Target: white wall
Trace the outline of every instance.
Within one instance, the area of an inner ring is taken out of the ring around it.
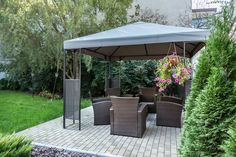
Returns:
[[[195,76],[196,69],[197,63],[198,65],[198,60],[202,51],[204,48],[203,49],[195,54],[191,59],[192,66],[193,70],[193,76]]]
[[[168,24],[175,25],[179,25],[179,17],[185,15],[189,15],[191,19],[192,9],[192,0],[134,0],[132,6],[133,7],[129,10],[129,14],[131,15],[134,13],[135,9],[135,5],[139,4],[142,10],[143,9],[149,8],[154,11],[157,10],[158,10],[160,14],[164,15],[167,19]]]
[[[234,0],[234,8],[235,6],[234,12],[235,17],[236,15],[236,0]]]

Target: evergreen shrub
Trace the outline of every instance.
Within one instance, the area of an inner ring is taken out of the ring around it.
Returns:
[[[211,31],[211,34],[206,43],[206,47],[204,52],[201,56],[196,74],[193,80],[191,91],[186,103],[186,111],[181,141],[180,153],[182,157],[203,156],[223,156],[224,152],[221,146],[224,142],[224,140],[228,140],[227,132],[234,119],[236,119],[236,108],[235,101],[236,103],[235,82],[235,72],[236,66],[235,62],[236,50],[236,44],[233,38],[232,38],[235,33],[235,28],[234,26],[236,21],[234,16],[233,1],[232,1],[229,8],[224,7],[222,14],[216,16],[213,22],[214,26]]]
[[[0,156],[3,157],[29,157],[32,148],[31,143],[31,141],[22,136],[16,136],[15,134],[9,135],[4,135],[0,134]]]

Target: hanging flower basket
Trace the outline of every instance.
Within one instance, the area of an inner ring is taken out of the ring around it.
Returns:
[[[158,61],[156,72],[156,77],[157,75],[156,79],[155,77],[156,85],[159,89],[160,92],[165,91],[169,85],[173,84],[183,85],[185,82],[186,81],[190,79],[192,74],[192,66],[189,59],[182,57],[178,56],[175,49],[172,55],[168,55],[164,58]]]

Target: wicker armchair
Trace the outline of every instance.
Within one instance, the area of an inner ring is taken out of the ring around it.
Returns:
[[[92,103],[94,103],[104,101],[110,101],[110,98],[108,97],[94,97],[93,98],[92,93],[93,92],[89,91],[89,96]]]
[[[172,96],[163,96],[159,99],[162,101],[164,101],[173,102],[179,104],[183,104],[183,100],[180,98]]]
[[[139,97],[119,97],[111,96],[112,106],[110,110],[111,126],[111,134],[114,135],[121,135],[135,137],[139,137],[141,138],[146,129],[146,122],[147,106],[145,105],[139,105]]]
[[[163,101],[157,101],[156,104],[156,112],[157,110],[156,119],[156,125],[164,126],[175,127],[181,127],[181,116],[183,108],[182,104],[174,103],[175,102]]]
[[[148,112],[151,113],[156,113],[156,103],[155,105],[156,99],[155,95],[156,93],[156,89],[154,88],[148,88],[142,87],[144,88],[140,88],[140,92],[139,94],[140,98],[140,102],[146,102],[144,103],[148,105]]]
[[[110,100],[108,101],[102,101],[94,102],[92,103],[94,114],[94,125],[109,125],[110,123],[110,109],[112,105]]]

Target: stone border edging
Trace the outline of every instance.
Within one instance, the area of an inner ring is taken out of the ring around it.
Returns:
[[[33,148],[37,149],[39,149],[35,147],[38,147],[52,149],[59,152],[59,151],[64,152],[62,151],[67,152],[65,155],[70,153],[81,154],[81,156],[92,157],[123,157],[121,156],[109,154],[96,153],[91,151],[86,151],[78,149],[63,147],[51,145],[38,143],[36,142],[32,142]],[[35,151],[34,149],[33,151]]]

